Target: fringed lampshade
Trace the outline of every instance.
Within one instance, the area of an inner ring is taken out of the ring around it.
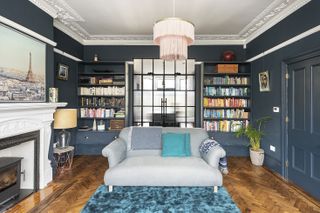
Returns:
[[[188,46],[192,44],[194,40],[194,25],[191,23],[182,19],[177,18],[173,17],[174,18],[167,18],[157,22],[156,23],[153,28],[153,35],[154,43],[160,46],[160,58],[164,60],[183,60],[188,58]]]

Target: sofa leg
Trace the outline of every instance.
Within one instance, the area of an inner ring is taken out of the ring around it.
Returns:
[[[108,187],[108,192],[112,192],[113,191],[113,187],[114,186],[110,185]]]
[[[214,193],[217,193],[218,191],[218,186],[214,186]]]

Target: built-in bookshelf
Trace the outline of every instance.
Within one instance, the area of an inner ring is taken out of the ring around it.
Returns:
[[[125,107],[125,66],[124,62],[83,62],[81,67],[83,71],[79,73],[78,82],[79,111],[78,116],[78,131],[95,131],[104,132],[112,130],[115,130],[112,123],[116,122],[118,124],[116,130],[120,130],[119,127],[124,126],[124,121],[126,116]]]
[[[210,132],[234,132],[242,126],[248,125],[250,120],[251,95],[250,86],[251,80],[250,71],[250,67],[248,63],[235,62],[238,66],[238,72],[230,73],[217,73],[217,64],[231,64],[227,62],[205,62],[204,65],[203,88],[203,128]]]

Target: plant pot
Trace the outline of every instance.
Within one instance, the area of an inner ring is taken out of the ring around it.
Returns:
[[[264,157],[264,150],[262,149],[258,149],[260,150],[255,151],[250,148],[250,157],[252,164],[257,166],[261,166],[263,165]]]

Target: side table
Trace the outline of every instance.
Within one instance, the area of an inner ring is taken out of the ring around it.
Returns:
[[[74,147],[72,146],[67,146],[69,147],[61,148],[54,148],[53,154],[54,152],[54,158],[56,163],[57,175],[60,175],[65,170],[70,170],[73,162],[74,151]]]

